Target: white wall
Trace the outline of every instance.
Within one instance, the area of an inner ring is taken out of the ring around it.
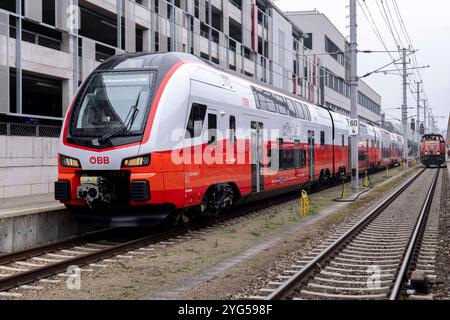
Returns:
[[[26,137],[4,136],[0,136],[0,199],[3,198],[25,196],[36,194],[50,193],[54,191],[54,183],[57,177],[57,158],[58,138]]]

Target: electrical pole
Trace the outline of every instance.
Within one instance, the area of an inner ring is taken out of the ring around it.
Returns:
[[[417,115],[415,133],[415,142],[419,143],[420,141],[420,99],[420,95],[421,91],[420,86],[422,82],[421,80],[420,82],[416,82],[417,88],[416,95],[417,93]],[[418,158],[419,156],[419,149],[417,149],[416,157]]]
[[[357,11],[356,0],[350,0],[350,78],[351,98],[351,117],[354,121],[358,119],[357,100],[358,85],[357,68]],[[351,136],[351,158],[352,180],[352,191],[356,194],[359,190],[359,170],[358,155],[359,135],[358,131],[357,134]]]
[[[120,49],[122,49],[122,15],[123,11],[122,4],[122,0],[117,0],[116,4],[117,8],[117,18],[116,22],[117,28],[117,36],[116,34],[117,40],[117,47]]]
[[[427,100],[425,99],[423,99],[424,109],[424,118],[423,122],[424,130],[424,134],[426,134],[426,129],[427,125],[426,124],[427,118],[426,114],[427,116]]]
[[[403,154],[404,164],[404,168],[407,169],[408,165],[408,160],[407,162],[408,154],[408,137],[407,130],[408,122],[408,118],[407,91],[407,85],[408,87],[407,78],[408,74],[407,73],[407,62],[406,57],[407,49],[403,47],[402,53],[403,51],[403,57],[402,61],[403,69],[403,94],[402,117],[403,132],[404,142],[404,147]]]

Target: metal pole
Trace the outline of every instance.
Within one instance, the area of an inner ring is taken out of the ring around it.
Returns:
[[[417,86],[417,114],[415,136],[416,134],[416,142],[419,143],[420,141],[420,130],[419,132],[420,126],[420,95],[421,91],[420,88],[421,82],[416,82]],[[417,150],[416,156],[418,159],[419,155],[419,147]]]
[[[209,38],[208,45],[208,50],[209,60],[212,61],[212,0],[208,0],[208,24],[209,28],[208,37]]]
[[[22,0],[16,0],[16,12],[18,16],[16,18],[16,113],[21,114],[23,113],[22,104],[22,52],[21,48],[22,40]]]
[[[357,70],[357,11],[356,0],[350,0],[350,76],[351,98],[351,115],[352,119],[358,119],[357,100],[358,85]],[[358,156],[358,152],[359,136],[357,135],[351,137],[351,157],[352,179],[352,189],[355,194],[359,191],[359,175]]]
[[[72,31],[71,29],[73,40],[73,51],[72,55],[73,65],[73,84],[72,88],[73,92],[73,95],[75,95],[78,89],[79,83],[79,65],[80,67],[79,60],[79,40],[78,33],[79,35],[78,28],[80,27],[79,24],[78,26],[80,17],[78,16],[79,13],[76,14],[76,19],[74,26]],[[78,0],[73,0],[73,5],[77,8],[74,10],[78,10]]]
[[[117,0],[117,23],[116,21],[117,27],[117,48],[122,49],[122,0]]]
[[[423,99],[424,109],[424,118],[423,122],[424,130],[424,134],[426,134],[426,127],[427,115],[426,117],[427,113],[427,103],[426,99]]]
[[[408,120],[407,91],[407,85],[408,87],[407,78],[407,62],[406,57],[407,49],[403,47],[403,57],[402,61],[403,67],[403,94],[402,117],[403,132],[404,142],[404,147],[403,154],[404,164],[405,164],[404,168],[407,169],[408,165],[408,160],[407,162],[408,154],[408,145],[407,124]]]

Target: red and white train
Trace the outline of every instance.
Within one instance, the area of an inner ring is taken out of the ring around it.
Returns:
[[[428,167],[433,166],[440,166],[446,163],[446,144],[445,140],[442,135],[436,134],[428,134],[423,136],[420,145],[420,159],[423,165]]]
[[[298,98],[219,70],[192,55],[177,53],[152,54],[138,53],[112,57],[97,68],[86,80],[75,97],[66,116],[60,140],[58,181],[55,186],[56,198],[69,208],[93,218],[101,214],[116,224],[126,225],[139,224],[142,219],[162,218],[179,209],[199,208],[203,211],[216,211],[237,204],[300,189],[309,183],[320,181],[325,183],[336,177],[349,174],[349,133],[347,117],[305,102]],[[401,136],[370,125],[360,124],[359,170],[390,166],[400,163],[404,142]],[[116,213],[104,213],[100,208],[117,208]]]

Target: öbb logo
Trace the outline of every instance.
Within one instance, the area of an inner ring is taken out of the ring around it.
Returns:
[[[106,165],[110,164],[110,158],[108,157],[91,157],[90,159],[90,163],[93,165]]]

